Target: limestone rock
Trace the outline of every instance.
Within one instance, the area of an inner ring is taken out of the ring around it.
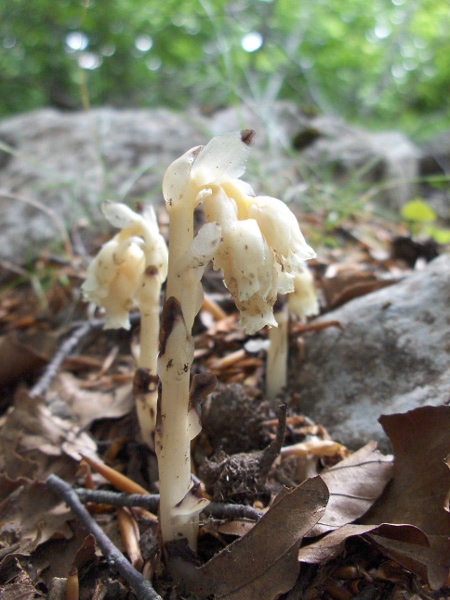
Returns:
[[[421,151],[405,135],[398,131],[371,132],[352,126],[333,116],[321,116],[312,119],[294,136],[294,142],[306,162],[314,166],[316,170],[334,168],[334,175],[346,177],[359,170],[360,176],[375,182],[379,181],[398,182],[378,197],[392,209],[397,210],[404,204],[411,199],[414,193],[414,180],[418,179]]]
[[[13,117],[0,122],[0,229],[3,243],[0,248],[0,258],[20,263],[37,256],[40,251],[61,239],[61,229],[69,229],[83,217],[88,224],[92,235],[106,224],[99,208],[103,200],[132,202],[139,200],[156,203],[162,202],[161,187],[162,177],[167,166],[190,147],[207,142],[211,136],[242,128],[253,128],[257,130],[255,149],[249,160],[245,179],[255,184],[255,191],[299,203],[309,184],[300,178],[306,164],[314,163],[316,172],[327,174],[327,163],[335,161],[348,173],[367,164],[383,165],[381,170],[374,169],[374,179],[400,179],[405,182],[389,192],[396,207],[408,199],[412,192],[409,181],[417,175],[417,150],[401,133],[372,134],[350,126],[333,117],[308,117],[290,102],[278,102],[269,107],[244,105],[219,111],[206,117],[193,109],[181,115],[164,109],[134,110],[120,110],[106,107],[94,109],[88,112],[68,113],[47,109]],[[305,132],[308,143],[298,153],[292,152],[292,144],[298,142]]]
[[[152,111],[99,108],[86,113],[65,113],[50,109],[46,109],[10,118],[0,123],[0,142],[11,148],[10,152],[3,151],[0,160],[0,228],[2,235],[1,257],[11,260],[31,258],[55,239],[61,237],[59,226],[71,227],[77,219],[85,217],[90,224],[105,224],[99,208],[103,200],[127,201],[133,199],[161,198],[161,180],[166,167],[183,151],[204,141],[195,125],[180,115],[160,108]]]
[[[414,273],[397,284],[356,299],[321,317],[319,321],[338,320],[346,329],[329,328],[309,335],[306,340],[305,361],[299,368],[292,388],[300,392],[300,408],[302,412],[327,427],[333,437],[355,449],[372,439],[380,440],[382,447],[387,447],[387,441],[377,420],[381,414],[404,412],[420,406],[447,404],[450,399],[450,254],[435,259],[423,270]]]

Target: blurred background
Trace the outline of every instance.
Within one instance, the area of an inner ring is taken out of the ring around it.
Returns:
[[[252,0],[164,0],[5,0],[0,11],[0,117],[47,106],[73,110],[95,106],[184,108],[194,105],[209,113],[219,108],[243,102],[269,109],[277,99],[293,100],[306,114],[333,114],[371,129],[394,127],[417,139],[427,139],[450,125],[449,97],[450,85],[450,5],[448,0]]]

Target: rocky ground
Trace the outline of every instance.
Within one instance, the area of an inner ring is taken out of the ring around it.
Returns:
[[[49,110],[0,123],[0,137],[8,147],[0,171],[4,208],[2,212],[2,283],[0,299],[0,406],[0,587],[2,599],[25,598],[170,598],[287,599],[385,599],[449,598],[449,514],[450,336],[449,331],[450,261],[447,247],[414,237],[406,225],[361,209],[331,226],[327,210],[312,210],[300,200],[293,205],[305,235],[319,253],[311,265],[320,300],[321,315],[305,324],[290,318],[288,384],[273,401],[266,397],[265,331],[249,337],[238,328],[238,317],[218,274],[208,269],[204,286],[211,304],[203,306],[196,323],[196,372],[214,372],[220,384],[203,406],[203,430],[193,446],[193,467],[204,486],[204,495],[214,501],[210,512],[202,514],[197,562],[182,557],[185,591],[166,572],[157,542],[157,498],[150,496],[139,509],[128,497],[128,493],[158,493],[155,452],[140,441],[132,390],[139,315],[134,316],[132,331],[103,331],[101,315],[95,320],[78,293],[91,253],[108,235],[94,218],[99,197],[134,201],[159,188],[162,171],[175,156],[204,139],[205,123],[214,134],[236,126],[239,115],[225,111],[215,116],[124,113],[103,109],[90,115],[63,115]],[[294,139],[292,107],[282,106],[277,131],[266,128],[247,179],[265,175],[275,188],[312,193],[311,179],[303,179],[299,161],[331,161],[323,145],[327,136],[340,146],[341,163],[334,175],[341,183],[374,148],[395,146],[342,124],[328,127],[297,118]],[[400,168],[406,180],[399,190],[380,196],[380,208],[411,199],[411,182],[424,166],[424,153],[395,133],[404,162],[384,156],[378,163],[389,177]],[[113,543],[128,557],[134,579],[104,559]],[[75,504],[65,504],[73,487],[90,509],[82,520]],[[430,191],[445,226],[446,190]],[[374,168],[366,181],[366,190],[380,189],[380,171]],[[366,144],[366,155],[343,139],[345,130]],[[48,243],[60,230],[63,241],[56,255]],[[158,211],[163,233],[168,233],[163,207]],[[101,526],[107,545],[91,536]],[[155,593],[143,585],[139,574],[154,585]],[[292,156],[292,138],[301,155]],[[62,232],[72,216],[69,234]],[[87,233],[86,214],[92,227]]]

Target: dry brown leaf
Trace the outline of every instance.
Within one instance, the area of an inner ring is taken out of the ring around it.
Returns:
[[[298,557],[300,562],[318,564],[325,563],[338,556],[343,552],[346,540],[351,537],[361,535],[371,531],[376,527],[371,525],[365,525],[349,524],[332,531],[327,535],[314,542],[302,547],[299,551]]]
[[[333,277],[324,277],[322,280],[322,285],[327,304],[329,309],[334,309],[357,297],[368,294],[387,286],[393,285],[398,280],[387,280],[379,279],[374,273],[359,269],[350,269],[344,273],[340,273]]]
[[[43,331],[13,331],[0,338],[0,363],[2,367],[0,371],[0,386],[10,384],[18,380],[23,376],[31,373],[47,364],[54,352],[57,346],[57,336],[55,332]]]
[[[0,580],[1,600],[35,600],[40,597],[44,598],[36,589],[33,581],[29,574],[25,571],[20,563],[19,558],[15,556],[8,556],[0,563]]]
[[[426,535],[419,529],[399,525],[385,524],[367,536],[380,550],[384,554],[388,556],[407,569],[421,576],[433,590],[438,590],[447,582],[449,571],[449,546],[447,537]],[[418,535],[411,535],[413,528],[425,538],[417,543],[415,539]]]
[[[293,490],[282,494],[249,533],[233,543],[202,567],[196,570],[195,593],[203,598],[211,594],[218,600],[271,600],[291,589],[295,583],[299,572],[298,549],[302,539],[323,514],[328,498],[328,490],[319,476],[308,480]]]
[[[1,501],[0,510],[0,546],[6,546],[18,543],[20,545],[15,552],[19,554],[30,553],[39,546],[53,537],[69,539],[72,535],[72,529],[66,524],[71,517],[70,511],[65,504],[55,497],[46,489],[45,484],[37,482],[30,483],[20,480],[20,485],[16,486],[17,482],[13,482],[4,476],[0,476],[0,486],[12,491]]]
[[[57,417],[52,414],[41,398],[31,398],[26,390],[22,390],[16,395],[14,407],[8,415],[0,432],[0,452],[5,458],[5,471],[11,477],[17,478],[25,474],[16,468],[23,466],[28,476],[31,470],[34,476],[43,480],[52,472],[69,479],[74,475],[81,453],[90,455],[95,454],[96,444],[88,435],[70,423]]]
[[[373,538],[377,545],[383,547],[383,551],[409,569],[421,574],[434,590],[440,588],[448,577],[450,561],[450,547],[448,540],[450,529],[450,515],[448,511],[448,496],[450,488],[450,472],[445,463],[445,458],[450,450],[450,406],[426,406],[401,414],[382,416],[380,421],[393,445],[395,458],[393,479],[383,496],[364,519],[366,523],[410,524],[418,528],[427,536],[429,548],[419,548],[408,539],[395,537],[393,541],[385,541],[378,536]],[[386,529],[383,537],[388,537],[389,529]]]
[[[71,522],[71,527],[73,531],[73,536],[70,540],[55,538],[38,548],[33,554],[33,563],[37,569],[41,572],[41,577],[48,588],[50,588],[53,577],[66,577],[72,567],[80,569],[86,564],[90,563],[91,568],[98,559],[96,552],[96,547],[95,538],[90,534],[86,535],[86,530],[75,520]]]
[[[350,537],[361,536],[367,534],[372,534],[382,536],[387,533],[409,539],[415,543],[422,546],[427,545],[428,541],[426,537],[421,530],[409,525],[396,525],[397,531],[391,530],[385,525],[378,526],[374,525],[347,524],[331,532],[327,535],[312,543],[299,549],[299,561],[301,562],[318,564],[325,563],[338,556],[344,551],[345,543]]]
[[[250,532],[257,523],[243,520],[233,520],[220,523],[217,527],[217,532],[221,534],[234,536],[241,537]]]
[[[69,407],[75,418],[77,424],[82,428],[89,426],[94,420],[104,418],[119,418],[127,414],[132,410],[134,403],[132,392],[132,383],[120,386],[116,386],[107,390],[100,389],[94,391],[82,389],[83,381],[68,372],[61,372],[52,385],[51,391],[57,393],[60,400],[64,401]]]
[[[384,456],[378,451],[376,442],[372,441],[356,452],[321,474],[330,492],[330,497],[325,513],[308,534],[308,537],[316,536],[351,523],[365,514],[380,495],[392,476],[393,469],[392,456]]]

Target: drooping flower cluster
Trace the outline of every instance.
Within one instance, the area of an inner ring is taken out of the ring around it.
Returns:
[[[227,134],[213,138],[206,146],[193,148],[172,164],[167,171],[163,183],[163,191],[169,211],[179,203],[189,201],[195,206],[202,202],[207,221],[217,223],[220,228],[220,244],[211,251],[214,267],[223,271],[225,283],[232,295],[241,315],[241,324],[248,333],[254,333],[266,325],[277,326],[272,309],[278,293],[289,293],[294,291],[294,276],[303,266],[305,261],[315,256],[314,251],[306,244],[297,220],[288,207],[280,200],[266,196],[256,197],[251,186],[239,179],[245,170],[245,166],[254,132],[246,131]]]
[[[142,215],[136,213],[124,204],[108,202],[102,205],[103,213],[110,223],[121,230],[114,238],[105,244],[87,269],[86,279],[82,287],[85,299],[105,309],[105,328],[130,328],[129,311],[145,303],[145,297],[148,287],[146,274],[157,277],[162,284],[167,274],[167,247],[163,238],[159,232],[155,214],[152,206],[146,206]]]

